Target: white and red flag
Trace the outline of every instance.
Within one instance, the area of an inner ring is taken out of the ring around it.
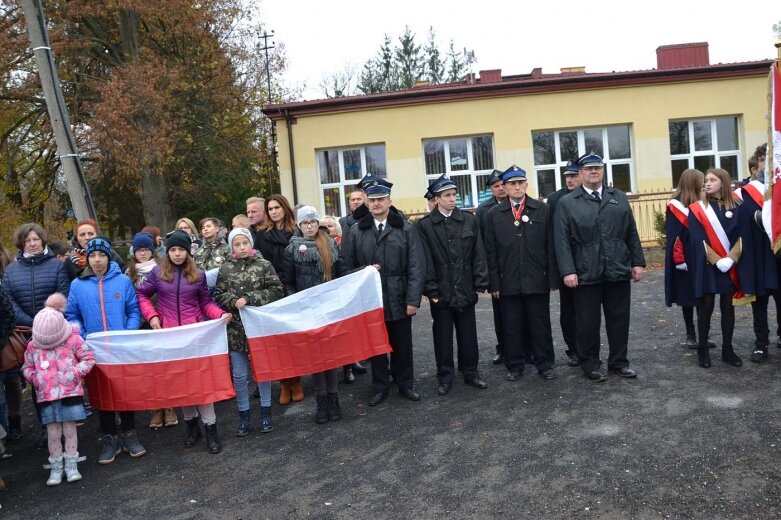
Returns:
[[[770,95],[770,140],[768,144],[768,152],[766,157],[765,174],[766,187],[765,200],[771,202],[763,205],[763,225],[768,235],[774,252],[778,252],[781,247],[781,186],[775,186],[781,178],[781,74],[779,70],[778,61],[771,66]]]
[[[270,381],[316,373],[346,365],[391,351],[385,326],[380,275],[372,266],[360,271],[314,287],[261,307],[245,307],[240,311],[249,346],[254,381]]]
[[[96,364],[87,377],[90,403],[97,409],[112,411],[148,410],[210,403],[230,398],[235,396],[231,377],[225,321],[213,320],[185,326],[154,330],[115,331],[92,333],[87,336],[86,343],[95,354]]]

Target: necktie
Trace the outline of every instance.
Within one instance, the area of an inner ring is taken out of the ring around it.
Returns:
[[[380,223],[378,226],[378,234],[381,234],[383,230],[384,226],[384,224]]]
[[[601,198],[599,192],[594,190],[593,195],[597,202],[601,202]]]

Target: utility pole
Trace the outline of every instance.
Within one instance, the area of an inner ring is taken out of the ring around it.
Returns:
[[[261,49],[265,52],[266,63],[265,64],[267,84],[267,96],[268,94],[267,104],[271,104],[271,82],[270,71],[269,50],[275,48],[272,41],[270,46],[268,40],[274,36],[274,32],[273,29],[269,35],[264,28],[263,34],[259,36],[264,40],[264,45]],[[277,161],[278,161],[277,152],[277,144],[276,125],[271,121],[271,148],[273,161],[272,162],[272,170],[268,172],[268,185],[271,193],[272,188],[272,175],[278,174]]]
[[[97,216],[86,180],[72,133],[66,106],[63,97],[47,32],[41,0],[20,0],[33,50],[56,143],[71,203],[77,220],[89,218],[97,221]]]

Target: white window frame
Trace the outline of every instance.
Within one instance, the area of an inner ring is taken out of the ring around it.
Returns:
[[[605,181],[607,185],[613,186],[613,174],[612,169],[614,165],[629,165],[629,173],[630,189],[627,193],[634,193],[636,189],[636,182],[633,163],[633,153],[635,149],[632,137],[632,126],[629,122],[624,124],[614,124],[603,126],[587,127],[553,130],[535,130],[531,133],[554,132],[555,164],[534,165],[535,181],[538,181],[538,171],[554,169],[556,190],[562,189],[561,169],[565,167],[567,162],[561,158],[559,134],[577,132],[578,140],[578,156],[582,156],[590,150],[586,150],[585,137],[585,131],[601,130],[604,153],[603,160],[605,164]],[[628,130],[630,149],[630,158],[611,159],[608,140],[608,128],[626,126]],[[539,181],[536,189],[539,189]],[[539,197],[543,195],[538,193]]]
[[[688,168],[695,168],[694,161],[695,157],[710,156],[715,156],[715,168],[721,168],[721,158],[724,156],[737,156],[737,171],[730,172],[733,176],[733,180],[739,180],[743,178],[743,163],[741,149],[722,151],[718,151],[718,138],[716,120],[723,118],[734,118],[736,123],[736,140],[739,147],[740,145],[740,118],[736,115],[724,115],[708,117],[670,119],[668,122],[668,150],[669,148],[669,123],[676,122],[687,122],[687,127],[690,151],[686,154],[670,154],[670,165],[672,174],[672,161],[688,159]],[[694,123],[705,123],[709,123],[711,130],[711,149],[705,150],[695,151],[694,130]]]
[[[493,134],[481,133],[471,135],[431,138],[423,139],[421,144],[422,146],[423,168],[426,186],[425,185],[424,190],[436,179],[444,173],[449,178],[464,176],[470,176],[471,193],[473,194],[475,204],[472,206],[461,206],[461,209],[474,208],[478,206],[480,197],[477,181],[478,176],[488,176],[496,167],[495,139]],[[438,141],[444,141],[445,167],[446,171],[433,174],[426,173],[425,156],[425,144]],[[473,138],[487,137],[491,139],[491,149],[493,168],[482,170],[477,170],[473,169],[475,164],[473,152]],[[466,140],[467,146],[468,169],[452,171],[451,166],[449,142],[455,140]],[[490,193],[490,186],[488,190]]]
[[[346,201],[346,194],[350,191],[354,191],[357,187],[360,181],[367,173],[366,148],[369,147],[382,146],[385,150],[386,154],[385,159],[385,172],[370,172],[373,174],[383,178],[387,177],[387,149],[385,143],[375,143],[356,146],[348,146],[342,147],[324,148],[316,150],[316,159],[320,198],[320,207],[324,214],[327,212],[324,194],[325,189],[339,188],[339,216],[344,216],[348,214],[348,207]],[[339,175],[339,182],[333,183],[322,183],[321,179],[322,177],[320,170],[321,167],[319,158],[321,152],[337,152]],[[346,179],[344,168],[344,151],[360,150],[361,172],[357,180]]]

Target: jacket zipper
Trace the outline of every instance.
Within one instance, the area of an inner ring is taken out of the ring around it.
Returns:
[[[98,281],[99,287],[99,293],[101,309],[101,314],[103,326],[103,331],[108,331],[107,321],[106,317],[105,308],[104,296],[103,291],[103,276],[101,276]]]
[[[181,269],[178,270],[177,288],[176,293],[177,311],[178,325],[180,326],[182,325],[181,318],[180,295],[181,276],[182,274]]]

